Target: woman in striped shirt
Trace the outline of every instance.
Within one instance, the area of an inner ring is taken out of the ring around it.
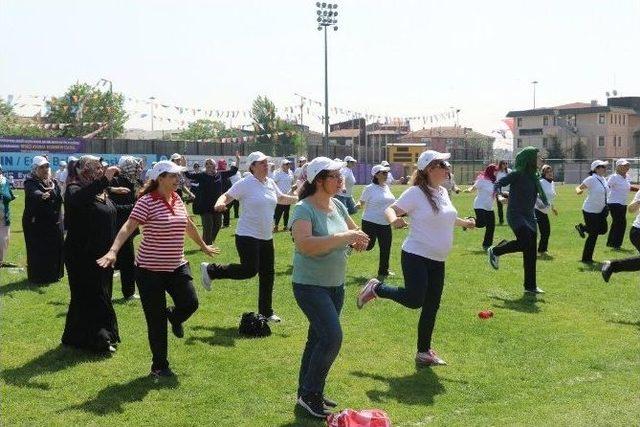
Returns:
[[[187,213],[184,204],[176,192],[179,182],[179,175],[185,168],[168,161],[159,161],[147,175],[148,180],[143,188],[127,222],[122,227],[109,251],[96,262],[105,269],[114,265],[118,251],[137,227],[142,226],[142,240],[136,256],[136,279],[148,328],[148,337],[153,357],[151,375],[157,377],[173,377],[167,358],[167,320],[171,323],[173,334],[180,339],[184,335],[183,324],[197,309],[198,303],[188,262],[184,256],[184,235],[186,234],[209,256],[220,253],[218,249],[205,244]],[[167,307],[165,291],[172,297],[176,307]]]

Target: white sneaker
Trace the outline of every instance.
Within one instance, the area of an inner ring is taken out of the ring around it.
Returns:
[[[279,323],[283,320],[280,317],[275,314],[273,314],[267,318],[267,322],[270,322]]]
[[[210,291],[211,291],[212,287],[212,282],[207,270],[208,263],[206,262],[201,262],[200,267],[201,271],[201,275],[202,285],[205,290]]]
[[[375,289],[380,282],[377,278],[372,278],[367,282],[358,295],[357,300],[357,308],[362,309],[366,303],[373,299],[377,298],[377,294],[375,293]]]

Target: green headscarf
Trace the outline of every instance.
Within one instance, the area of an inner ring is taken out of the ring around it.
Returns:
[[[539,181],[540,177],[537,166],[538,148],[531,146],[523,148],[520,152],[518,152],[515,158],[515,170],[525,176],[530,178],[535,181],[536,189],[539,196],[545,205],[548,205],[548,201]]]

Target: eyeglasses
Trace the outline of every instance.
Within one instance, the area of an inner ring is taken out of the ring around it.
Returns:
[[[389,172],[387,171],[382,171],[378,172],[379,174],[388,175]]]
[[[336,179],[341,179],[343,178],[342,174],[338,173],[333,173],[335,174],[327,174],[326,176],[327,178]]]
[[[432,162],[433,166],[431,167],[435,168],[448,169],[448,168],[447,164],[444,161],[439,160]]]

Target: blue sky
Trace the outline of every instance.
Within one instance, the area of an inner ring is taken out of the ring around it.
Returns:
[[[371,114],[394,116],[423,116],[449,111],[451,106],[461,109],[460,124],[487,133],[498,126],[507,111],[532,107],[532,80],[537,80],[537,107],[595,99],[606,103],[605,92],[616,88],[621,95],[640,95],[638,43],[640,36],[640,2],[636,0],[601,1],[405,1],[339,0],[339,31],[329,33],[330,105]],[[114,89],[141,100],[153,96],[165,104],[223,110],[247,110],[257,94],[269,95],[280,108],[298,103],[295,92],[323,101],[323,39],[315,24],[315,2],[306,0],[136,1],[59,1],[3,0],[0,4],[0,97],[9,94],[59,95],[76,80],[94,82],[103,77],[113,81]],[[150,128],[149,119],[133,119],[130,126]],[[319,130],[321,124],[316,120],[307,123]],[[156,122],[156,128],[173,126]],[[137,109],[147,111],[144,103]]]

